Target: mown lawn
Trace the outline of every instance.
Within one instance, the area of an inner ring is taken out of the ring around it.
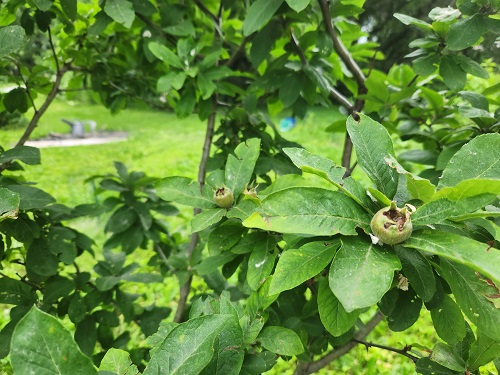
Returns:
[[[180,120],[170,113],[128,110],[115,115],[100,107],[77,103],[55,102],[41,121],[32,138],[42,137],[51,132],[69,132],[69,127],[61,122],[61,118],[86,120],[91,119],[97,122],[97,130],[117,130],[129,132],[127,141],[91,146],[41,148],[42,164],[37,166],[27,166],[23,174],[27,180],[37,182],[37,186],[53,195],[59,202],[71,206],[94,201],[93,186],[84,180],[93,175],[101,175],[114,172],[113,161],[121,161],[131,170],[141,170],[151,176],[162,177],[181,174],[195,179],[201,154],[205,125],[195,116]],[[359,344],[350,354],[331,364],[322,374],[414,374],[413,365],[409,359],[396,354],[378,349],[367,349]],[[299,143],[312,152],[329,157],[336,162],[340,161],[344,135],[327,133],[323,130],[338,118],[338,114],[322,109],[311,112],[290,131],[283,134],[288,139]],[[428,313],[407,333],[391,333],[384,322],[367,339],[380,344],[401,348],[412,343],[431,347],[434,339],[430,326]],[[79,221],[73,224],[99,241],[103,239],[102,227],[93,219]],[[3,143],[12,146],[21,134],[21,130],[0,130]],[[291,374],[294,368],[285,362],[281,362],[270,374]],[[152,288],[153,295],[161,295],[160,286],[140,286],[144,288]],[[162,297],[169,303],[171,295]],[[361,175],[358,167],[355,176]]]

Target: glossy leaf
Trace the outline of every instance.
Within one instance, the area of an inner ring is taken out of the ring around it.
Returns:
[[[453,51],[458,51],[469,47],[476,43],[487,30],[487,25],[483,16],[479,14],[475,14],[469,17],[464,18],[451,25],[447,40],[447,48]]]
[[[439,182],[439,188],[456,185],[462,181],[472,179],[500,179],[500,134],[485,134],[474,138],[460,149],[451,159],[443,172],[442,177]]]
[[[364,241],[356,237],[347,237],[342,239],[342,247],[337,253],[330,268],[329,279],[329,285],[335,295],[340,301],[347,312],[371,306],[377,303],[388,290],[391,286],[394,275],[394,271],[401,268],[401,264],[396,255],[380,247]]]
[[[24,28],[20,26],[15,25],[11,26],[7,26],[0,29],[0,59],[12,53],[17,51],[23,47],[27,40]]]
[[[386,163],[385,157],[395,157],[394,153],[392,141],[386,129],[380,124],[365,115],[360,114],[360,121],[355,121],[352,116],[347,119],[347,130],[355,147],[356,155],[360,166],[374,182],[378,190],[384,193],[389,199],[393,198],[397,190],[399,176],[397,172]]]
[[[216,207],[212,197],[208,191],[209,189],[205,189],[203,196],[200,192],[199,184],[196,182],[186,177],[179,177],[175,176],[165,178],[155,183],[155,187],[157,191],[157,195],[164,200],[171,201],[181,204],[199,208],[214,208]]]
[[[208,250],[211,255],[216,255],[226,250],[228,250],[236,244],[241,239],[243,234],[246,232],[246,228],[245,228],[238,224],[225,224],[227,225],[222,225],[214,229],[209,235],[207,244]]]
[[[163,45],[153,41],[148,44],[149,49],[156,57],[169,65],[177,68],[182,69],[183,67],[182,63],[179,57],[167,47]],[[172,78],[172,84],[175,88],[174,82],[174,78]],[[165,86],[165,83],[161,83],[162,87]],[[160,83],[157,84],[160,85]]]
[[[129,353],[125,351],[120,349],[110,348],[106,353],[102,359],[99,368],[100,372],[103,371],[109,371],[115,374],[132,374],[130,375],[138,374],[139,372],[136,366],[131,361]]]
[[[293,288],[312,278],[321,272],[331,261],[336,251],[340,245],[340,241],[335,240],[331,242],[320,241],[307,243],[298,249],[291,249],[283,252],[280,257],[269,289],[269,294],[276,294]]]
[[[12,336],[11,349],[11,362],[15,373],[24,374],[34,373],[42,375],[55,374],[65,374],[86,375],[97,374],[97,371],[93,365],[91,359],[87,357],[80,351],[71,334],[56,318],[33,307],[17,325]]]
[[[115,21],[121,24],[127,28],[130,28],[135,18],[135,14],[132,2],[125,0],[107,0],[105,4],[103,9],[105,13]]]
[[[439,342],[434,345],[430,358],[433,361],[449,369],[462,373],[466,370],[464,361],[454,352],[452,347],[443,343]]]
[[[485,365],[495,359],[500,358],[500,340],[494,340],[490,338],[482,332],[480,330],[477,334],[478,338],[472,345],[467,363],[467,368],[472,371],[476,371],[479,367]]]
[[[356,226],[368,230],[371,217],[349,197],[342,193],[315,187],[302,187],[300,188],[291,188],[278,191],[267,196],[262,202],[262,213],[255,213],[243,222],[246,227],[257,228],[284,233],[290,233],[312,235],[333,235],[339,233],[346,235],[356,235]]]
[[[151,359],[142,375],[159,375],[164,374],[177,375],[192,374],[199,373],[210,361],[214,353],[214,341],[219,334],[223,331],[226,325],[234,316],[227,314],[207,315],[192,319],[175,327],[170,332],[152,354]]]
[[[262,347],[270,351],[280,355],[291,356],[301,354],[304,350],[301,340],[295,331],[290,329],[278,326],[268,326],[263,329],[257,339],[261,342]]]
[[[342,182],[343,176],[345,172],[345,168],[335,165],[335,163],[329,159],[312,153],[302,148],[284,148],[283,150],[289,157],[296,166],[305,172],[315,174],[336,185],[340,185]]]
[[[348,313],[337,298],[332,292],[328,284],[328,281],[324,279],[319,285],[318,295],[317,300],[319,313],[321,321],[328,332],[334,336],[340,336],[350,330],[356,322],[360,313],[360,310],[355,310]]]
[[[222,208],[214,208],[212,209],[206,209],[201,212],[194,217],[191,222],[191,229],[192,233],[201,231],[201,230],[205,229],[210,226],[219,222],[225,215],[227,211]]]
[[[306,8],[309,4],[311,0],[286,0],[286,2],[296,13],[300,12]]]
[[[479,242],[472,239],[455,234],[443,232],[427,229],[413,233],[408,240],[404,242],[404,247],[415,248],[467,266],[500,283],[500,253],[497,251],[488,251],[489,244]]]
[[[480,279],[476,273],[471,269],[462,265],[456,264],[443,259],[441,263],[442,274],[450,286],[453,293],[458,304],[469,319],[473,323],[493,340],[500,341],[500,325],[497,324],[500,319],[500,309],[496,308],[487,297],[496,294],[497,290],[487,284],[486,280]],[[499,269],[497,261],[496,265],[497,270]]]
[[[256,138],[251,138],[239,144],[234,151],[234,155],[229,155],[226,163],[225,172],[225,185],[232,190],[235,197],[237,197],[242,193],[246,186],[250,181],[252,175],[258,158],[260,153],[260,140]]]
[[[436,332],[440,338],[451,345],[453,345],[464,339],[466,334],[466,323],[460,308],[452,298],[445,294],[441,303],[438,307],[431,310],[431,316]]]
[[[247,282],[252,290],[256,290],[264,283],[271,273],[273,269],[277,255],[274,250],[277,241],[274,237],[270,237],[268,241],[256,246],[250,254],[248,261]]]
[[[285,0],[257,0],[252,4],[248,10],[248,12],[243,24],[243,31],[244,35],[249,35],[256,31],[266,24],[274,15],[283,2]]]

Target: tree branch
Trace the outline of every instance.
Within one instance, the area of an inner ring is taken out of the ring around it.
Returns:
[[[207,126],[201,159],[198,172],[198,182],[200,186],[200,190],[202,190],[205,183],[207,162],[210,156],[211,145],[213,140],[213,136],[215,128],[217,101],[217,95],[215,94],[212,98],[212,107],[213,109],[207,121]],[[174,319],[174,322],[182,322],[191,287],[192,279],[192,274],[180,288],[179,299]],[[198,233],[193,233],[190,238],[190,242],[187,249],[188,264],[190,264],[192,255],[200,240]],[[198,208],[194,208],[194,217],[202,211]]]
[[[405,356],[410,359],[415,363],[416,363],[419,358],[411,354],[409,354],[407,349],[399,349],[382,345],[377,344],[368,342],[363,340],[352,339],[352,341],[354,341],[359,344],[363,344],[366,348],[373,347],[382,349],[394,352],[395,353]]]
[[[384,318],[383,314],[378,310],[367,324],[354,334],[354,337],[348,343],[333,350],[324,356],[317,360],[309,363],[298,363],[294,375],[306,375],[314,373],[325,367],[331,362],[339,358],[348,352],[358,344],[357,340],[361,340],[365,338]]]
[[[327,0],[318,0],[319,4],[322,14],[324,23],[326,30],[332,41],[335,50],[339,56],[346,65],[353,75],[355,79],[360,87],[364,86],[366,78],[364,74],[359,66],[348,51],[335,31],[333,27],[330,15],[330,11],[329,6]]]

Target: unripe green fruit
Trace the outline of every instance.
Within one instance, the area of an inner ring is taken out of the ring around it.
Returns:
[[[406,206],[402,209],[397,208],[396,204],[392,201],[391,206],[382,209],[377,212],[372,219],[370,225],[373,233],[382,243],[390,245],[398,244],[406,240],[411,236],[412,230],[412,225],[410,217],[411,213]]]
[[[217,205],[218,206],[222,208],[227,208],[225,209],[232,207],[232,206],[234,202],[234,196],[232,191],[228,187],[224,186],[221,187],[216,189],[214,193],[214,201]]]

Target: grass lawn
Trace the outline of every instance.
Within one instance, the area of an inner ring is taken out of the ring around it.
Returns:
[[[173,175],[196,177],[204,136],[205,125],[195,115],[185,119],[177,119],[174,114],[167,113],[127,110],[113,116],[102,107],[56,101],[42,119],[32,138],[42,137],[51,132],[69,132],[69,127],[61,122],[61,118],[86,120],[91,119],[97,122],[97,130],[119,130],[128,132],[128,140],[116,143],[88,146],[41,148],[42,164],[37,166],[26,166],[25,178],[30,181],[37,181],[39,187],[53,195],[60,202],[71,206],[94,201],[92,185],[84,183],[85,179],[93,175],[100,175],[114,172],[113,161],[122,161],[131,170],[141,170],[150,176],[163,177]],[[367,349],[359,344],[350,354],[331,364],[322,374],[415,374],[413,363],[406,358],[390,352],[377,349]],[[343,135],[325,133],[324,129],[337,118],[338,114],[320,109],[311,112],[290,131],[283,134],[287,139],[298,142],[310,151],[331,158],[336,162],[340,161],[343,143]],[[406,345],[414,343],[431,346],[435,339],[429,325],[430,319],[428,313],[407,333],[391,333],[384,322],[367,338],[379,344],[402,348]],[[74,223],[78,228],[95,238],[103,238],[103,233],[96,233],[102,228],[94,222],[85,220]],[[2,144],[8,147],[14,145],[22,130],[0,130]],[[281,362],[270,374],[291,374],[293,371],[287,362]],[[154,293],[161,294],[160,286],[154,286]],[[354,176],[361,175],[358,167]]]

